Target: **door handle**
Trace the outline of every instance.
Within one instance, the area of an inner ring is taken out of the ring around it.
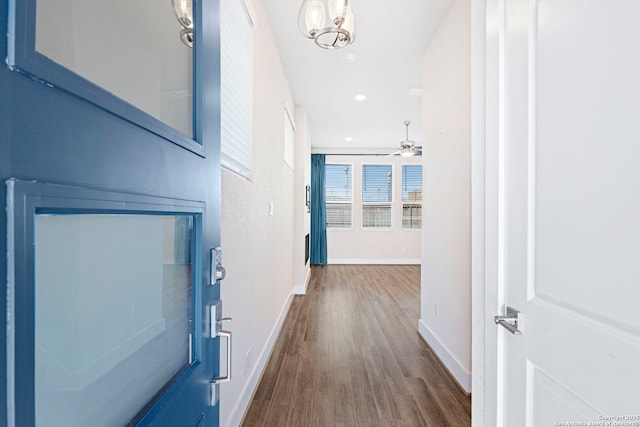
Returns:
[[[227,374],[215,377],[211,380],[210,387],[210,406],[216,406],[219,400],[219,388],[221,383],[227,382],[231,382],[232,364],[232,335],[231,331],[221,329],[223,321],[231,321],[231,318],[222,318],[214,323],[212,326],[211,335],[212,338],[226,338],[227,342],[227,349],[226,354],[227,358],[226,367],[226,373]]]
[[[217,322],[217,337],[223,338],[223,337],[227,339],[227,350],[226,375],[222,376],[215,377],[213,380],[214,383],[220,383],[227,382],[231,381],[231,376],[232,368],[231,364],[232,356],[232,335],[231,331],[226,330],[222,330],[222,322],[227,321],[231,321],[231,318],[223,318]]]
[[[513,307],[507,306],[505,315],[500,315],[494,316],[494,322],[499,325],[502,326],[510,332],[515,335],[520,335],[523,333],[518,329],[518,325],[520,318],[520,312]]]
[[[222,301],[217,301],[209,306],[209,318],[207,335],[211,338],[226,338],[227,342],[227,369],[225,375],[220,375],[212,379],[210,384],[211,388],[210,400],[209,404],[212,406],[217,406],[220,395],[220,384],[231,381],[231,331],[229,331],[222,329],[222,323],[231,321],[231,317],[225,317],[221,319],[218,317],[222,310]]]

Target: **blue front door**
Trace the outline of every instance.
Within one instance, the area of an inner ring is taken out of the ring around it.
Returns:
[[[180,120],[166,124],[172,113],[151,114],[114,90],[102,90],[101,83],[69,70],[66,63],[42,56],[42,45],[62,46],[70,40],[49,38],[36,46],[35,34],[39,15],[37,0],[0,0],[0,56],[8,60],[0,69],[0,198],[7,206],[0,210],[0,246],[8,256],[0,256],[0,278],[7,283],[8,292],[0,292],[0,342],[7,344],[0,359],[0,401],[0,427],[94,425],[217,426],[219,402],[211,380],[219,375],[219,341],[210,330],[211,306],[220,317],[219,284],[212,278],[210,249],[220,245],[219,64],[218,0],[194,0],[193,96],[191,125],[180,129]],[[123,59],[118,54],[88,51],[93,61],[106,61],[104,69]],[[75,4],[77,17],[91,2],[54,2],[57,8]],[[189,92],[174,90],[161,95],[179,99]],[[149,52],[139,51],[142,64]],[[113,27],[114,38],[122,28]],[[127,70],[127,62],[117,66]]]

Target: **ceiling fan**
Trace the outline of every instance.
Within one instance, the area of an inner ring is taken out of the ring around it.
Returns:
[[[422,146],[415,146],[415,141],[409,140],[408,132],[409,126],[412,122],[407,120],[403,123],[406,127],[406,136],[405,140],[401,141],[400,146],[401,144],[401,149],[395,152],[388,155],[387,157],[395,156],[400,155],[404,157],[410,157],[414,155],[422,155]]]

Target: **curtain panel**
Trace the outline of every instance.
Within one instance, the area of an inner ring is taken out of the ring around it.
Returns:
[[[311,163],[311,248],[310,261],[312,265],[322,265],[327,264],[327,245],[326,222],[325,172],[325,154],[312,154]]]

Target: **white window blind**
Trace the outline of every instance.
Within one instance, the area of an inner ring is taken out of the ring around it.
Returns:
[[[408,229],[420,229],[422,221],[422,165],[402,165],[402,227]]]
[[[392,165],[362,165],[362,228],[392,228],[393,182]]]
[[[284,114],[284,161],[288,164],[290,168],[294,169],[295,147],[295,124],[293,114],[290,108],[285,103]]]
[[[327,164],[325,167],[325,183],[326,215],[326,222],[327,228],[348,229],[352,228],[353,217],[352,213],[353,199],[352,184],[353,180],[352,171],[352,165],[348,164]]]
[[[252,166],[252,141],[253,53],[253,29],[255,21],[252,16],[250,5],[244,0],[226,0],[220,2],[221,42],[221,156],[222,166],[237,173],[249,178]]]

